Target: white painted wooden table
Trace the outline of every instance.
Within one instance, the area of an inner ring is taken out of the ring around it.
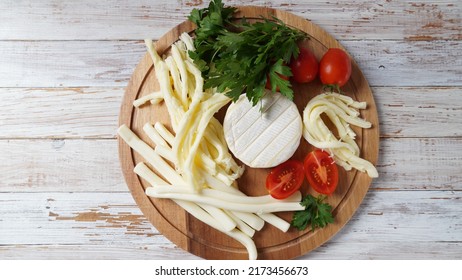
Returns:
[[[198,259],[168,241],[145,219],[133,200],[123,179],[118,159],[116,133],[119,109],[124,89],[135,66],[145,52],[142,40],[149,37],[156,39],[183,20],[194,6],[204,7],[209,1],[191,0],[146,0],[142,1],[100,0],[63,1],[57,0],[27,1],[1,0],[0,8],[0,259]],[[252,1],[225,1],[230,5],[260,5],[286,10],[310,20],[324,28],[340,41],[357,61],[370,83],[378,107],[381,130],[380,156],[378,167],[380,178],[374,181],[359,210],[339,234],[316,250],[302,257],[306,259],[462,259],[462,2],[457,0],[439,1],[352,0],[344,1],[316,1],[256,0]]]

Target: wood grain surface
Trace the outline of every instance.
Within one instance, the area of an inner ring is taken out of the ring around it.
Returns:
[[[0,259],[199,259],[169,241],[144,217],[128,191],[118,162],[116,131],[121,100],[129,79],[145,50],[142,40],[149,37],[155,40],[185,19],[191,9],[205,7],[209,1],[184,0],[134,1],[111,0],[93,1],[20,1],[6,0],[0,2],[0,74],[0,215]],[[456,0],[375,1],[355,0],[325,1],[256,0],[252,1],[231,0],[225,2],[234,5],[258,5],[284,10],[312,21],[334,36],[348,51],[355,60],[371,86],[380,120],[380,145],[377,165],[380,175],[372,184],[358,211],[340,232],[321,246],[297,259],[462,259],[461,225],[462,151],[462,23],[461,2]]]

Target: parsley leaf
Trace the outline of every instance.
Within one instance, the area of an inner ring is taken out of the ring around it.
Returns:
[[[271,85],[271,90],[276,92],[276,88],[278,88],[280,92],[288,98],[292,100],[293,98],[293,92],[291,88],[291,85],[289,81],[282,78],[280,75],[286,76],[288,77],[293,76],[291,72],[290,67],[283,65],[283,59],[279,59],[276,63],[271,66],[269,70],[269,77]]]
[[[313,232],[316,228],[322,228],[326,226],[330,223],[334,223],[334,219],[331,212],[333,207],[327,203],[322,203],[327,197],[322,195],[316,197],[309,194],[302,200],[301,205],[305,207],[305,210],[295,212],[292,220],[290,224],[300,230],[305,230],[310,224]]]
[[[280,76],[292,77],[291,69],[285,64],[289,64],[292,57],[297,57],[299,53],[298,42],[308,37],[305,33],[287,26],[281,21],[275,18],[271,20],[263,17],[257,22],[251,23],[244,19],[238,23],[232,23],[232,16],[237,9],[224,6],[221,0],[212,0],[208,7],[200,10],[194,9],[188,18],[197,25],[194,43],[196,50],[188,52],[190,56],[201,71],[205,81],[205,88],[216,87],[219,92],[223,92],[235,102],[244,91],[253,105],[257,104],[265,94],[265,86],[268,78],[273,92],[277,89],[289,99],[293,99],[293,92],[290,82]]]

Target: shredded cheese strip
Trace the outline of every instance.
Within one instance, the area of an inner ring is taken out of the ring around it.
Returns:
[[[378,177],[377,169],[368,161],[360,157],[360,151],[359,147],[355,141],[356,133],[348,126],[353,125],[363,128],[371,128],[371,123],[361,118],[358,109],[362,109],[366,108],[366,102],[357,102],[347,96],[336,93],[322,93],[309,101],[303,113],[303,124],[304,122],[303,134],[304,138],[312,145],[318,148],[329,150],[333,155],[335,162],[346,170],[350,170],[354,168],[362,172],[366,172],[372,178]],[[324,122],[320,115],[325,114],[336,128],[339,138],[337,138]]]
[[[156,130],[161,136],[169,145],[170,146],[172,146],[174,141],[174,137],[172,133],[162,124],[160,122],[156,122],[154,126]]]
[[[174,164],[177,164],[176,159],[171,152],[171,150],[164,146],[158,145],[156,145],[155,150],[160,156]]]
[[[151,124],[147,123],[143,126],[143,130],[150,139],[154,142],[156,146],[159,146],[168,147],[168,145],[166,141],[164,139]]]
[[[285,203],[279,202],[275,202],[263,204],[250,204],[226,201],[212,197],[209,197],[202,194],[188,193],[166,192],[159,191],[159,189],[154,187],[150,187],[146,189],[146,195],[157,198],[163,198],[176,199],[206,204],[222,208],[223,209],[235,211],[242,211],[254,213],[268,213],[290,211],[300,211],[306,209],[298,202],[289,202]]]
[[[228,215],[228,213],[217,207],[212,205],[201,203],[197,204],[207,212],[211,214],[211,216],[215,218],[221,225],[223,229],[227,232],[231,231],[236,228],[238,224],[235,219],[234,219]]]
[[[237,228],[250,237],[253,237],[255,233],[255,230],[236,216],[232,211],[227,211],[225,210],[227,215],[228,215],[236,222],[237,226]]]
[[[241,231],[237,229],[232,230],[234,231],[227,232],[223,232],[227,235],[233,238],[239,242],[244,245],[248,253],[248,256],[249,260],[256,260],[258,255],[256,246],[252,239]]]
[[[152,40],[146,38],[145,43],[149,53],[153,61],[155,70],[159,83],[161,92],[163,93],[164,100],[168,110],[173,129],[175,129],[182,118],[184,113],[181,106],[180,102],[176,99],[170,83],[170,77],[168,68],[166,64],[158,54],[155,50]]]
[[[188,75],[186,67],[179,49],[176,44],[174,44],[171,49],[172,55],[180,74],[181,86],[181,93],[180,91],[181,100],[184,107],[188,102],[188,83],[189,75]],[[199,94],[203,94],[203,93],[202,89]]]
[[[254,229],[258,231],[262,229],[263,228],[265,224],[264,220],[252,213],[236,211],[229,211],[233,214],[238,218],[248,225]]]
[[[151,101],[151,104],[155,103],[159,103],[163,98],[162,93],[160,92],[153,92],[153,93],[146,95],[137,99],[133,102],[133,106],[136,107],[138,107],[144,104],[149,101]]]
[[[266,222],[281,230],[282,232],[286,232],[288,231],[290,227],[290,223],[289,223],[283,219],[271,213],[262,213],[257,215]]]
[[[173,81],[174,91],[177,97],[181,97],[181,93],[177,90],[182,88],[181,83],[180,73],[177,66],[175,60],[173,59],[174,58],[170,56],[165,59],[165,62],[170,72],[171,77]],[[185,110],[186,110],[186,108],[182,108]]]
[[[301,198],[301,193],[297,192],[288,198],[279,200],[274,198],[269,195],[257,196],[242,196],[229,193],[212,189],[203,189],[200,195],[211,198],[228,202],[253,205],[277,203],[296,202],[300,202]],[[157,193],[185,193],[194,194],[189,187],[180,185],[156,185],[155,187]]]
[[[187,33],[182,33],[180,36],[180,40],[184,43],[188,51],[195,51],[195,49],[192,37]],[[189,57],[188,55],[188,59],[191,60]]]

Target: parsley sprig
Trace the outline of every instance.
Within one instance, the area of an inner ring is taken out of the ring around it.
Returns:
[[[335,222],[331,212],[333,207],[327,203],[323,203],[327,196],[321,195],[315,197],[309,194],[302,199],[301,205],[305,207],[305,210],[295,212],[292,220],[290,224],[300,230],[305,230],[310,224],[312,232],[317,228],[324,228],[327,224]]]
[[[292,57],[297,57],[299,53],[298,42],[306,38],[306,34],[298,30],[290,28],[281,21],[275,18],[271,20],[262,17],[260,22],[251,23],[244,19],[238,23],[232,23],[232,17],[236,9],[232,7],[224,7],[222,0],[212,0],[208,8],[200,9],[194,9],[188,18],[198,26],[195,32],[195,51],[190,51],[189,54],[201,71],[205,81],[205,88],[211,88],[216,87],[219,92],[225,92],[228,97],[237,100],[242,93],[246,92],[247,97],[255,106],[265,93],[265,87],[268,77],[273,91],[277,89],[289,99],[293,99],[293,92],[290,82],[282,78],[281,75],[288,77],[292,76],[291,69],[285,64],[289,64]]]

